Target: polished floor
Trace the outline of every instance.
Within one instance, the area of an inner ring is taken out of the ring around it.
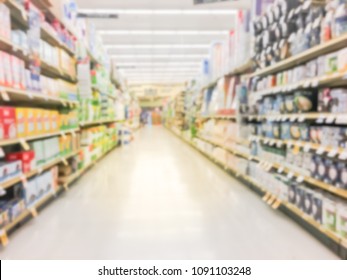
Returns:
[[[10,236],[10,244],[0,252],[0,259],[333,259],[337,257],[295,223],[280,212],[273,210],[264,204],[258,196],[228,175],[192,148],[161,127],[143,129],[136,136],[135,141],[130,146],[115,150],[76,183],[69,192],[61,196],[42,211],[36,219],[29,222]]]

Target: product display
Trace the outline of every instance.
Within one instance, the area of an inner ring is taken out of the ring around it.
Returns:
[[[0,109],[0,146],[1,151],[0,170],[0,235],[2,245],[6,245],[3,241],[3,236],[36,213],[39,208],[73,182],[97,161],[120,144],[128,142],[120,140],[123,125],[115,122],[133,119],[133,110],[128,117],[126,111],[136,106],[136,99],[123,90],[111,74],[111,62],[93,25],[84,19],[77,19],[76,14],[70,14],[73,5],[72,1],[52,1],[52,9],[46,9],[35,1],[11,1],[0,2],[0,87],[2,102]]]

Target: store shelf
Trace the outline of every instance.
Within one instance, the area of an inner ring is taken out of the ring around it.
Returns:
[[[5,233],[9,232],[15,228],[18,225],[31,217],[33,217],[33,213],[32,210],[37,213],[37,209],[41,207],[47,203],[49,201],[56,197],[58,193],[60,193],[64,188],[60,185],[57,191],[56,192],[52,192],[47,194],[39,200],[29,209],[27,209],[22,213],[13,221],[1,229],[5,231]],[[75,174],[73,175],[76,175],[74,179],[68,184],[70,184],[83,174],[84,172],[95,164],[95,162],[92,163]],[[118,146],[114,146],[113,148],[97,160],[98,162]],[[67,158],[73,156],[73,155],[78,153],[79,151],[76,152],[64,158]]]
[[[57,34],[53,34],[48,30],[44,28],[41,27],[41,39],[56,47],[61,48],[67,52],[70,56],[75,57],[75,52],[69,48],[66,44],[62,43],[58,37]]]
[[[92,86],[92,90],[97,92],[110,98],[114,100],[118,99],[117,98],[116,96],[106,93],[105,94],[102,90],[95,86]]]
[[[4,182],[0,184],[1,187],[5,189],[9,188],[18,183],[23,181],[23,177],[24,178],[28,179],[36,175],[40,174],[44,171],[47,170],[56,165],[63,162],[71,157],[75,156],[79,151],[76,151],[66,156],[60,157],[50,162],[38,167],[31,171],[24,174],[22,174],[10,180]]]
[[[15,45],[9,40],[0,36],[0,50],[6,52],[19,58],[27,62],[29,61],[29,57],[28,56],[27,51],[26,51]]]
[[[253,66],[253,63],[250,59],[249,61],[238,67],[237,67],[228,73],[223,76],[219,77],[215,80],[202,87],[202,90],[205,90],[212,87],[215,87],[220,79],[224,77],[230,77],[232,76],[244,74],[251,70]]]
[[[341,73],[337,73],[329,74],[319,77],[308,79],[303,80],[293,84],[274,87],[259,91],[251,92],[251,94],[264,96],[269,95],[281,93],[285,94],[294,90],[300,89],[315,88],[318,86],[325,86],[332,87],[343,86],[347,86],[347,72],[343,72]]]
[[[26,28],[28,27],[28,18],[27,13],[24,7],[19,4],[14,0],[5,0],[5,4],[7,5],[11,12],[11,17],[14,21],[18,23],[22,26]]]
[[[282,121],[292,121],[303,122],[306,120],[315,120],[319,122],[323,122],[332,123],[336,121],[339,122],[346,122],[347,124],[347,114],[322,113],[316,112],[311,112],[313,113],[290,114],[277,114],[255,115],[245,115],[241,116],[242,118],[247,119],[249,120],[247,121],[260,121],[265,120],[281,122]]]
[[[312,178],[304,175],[289,168],[285,167],[279,163],[270,162],[265,160],[261,160],[260,158],[229,148],[222,144],[206,138],[204,137],[198,136],[198,138],[211,144],[219,147],[237,156],[260,163],[267,171],[274,169],[280,173],[286,174],[292,178],[303,182],[304,181],[309,184],[316,187],[331,193],[342,198],[347,198],[347,190],[340,189],[334,186]]]
[[[54,78],[60,78],[73,83],[76,83],[77,81],[76,77],[73,77],[67,73],[55,66],[48,63],[44,61],[41,61],[41,73],[46,76],[48,76]]]
[[[79,129],[72,129],[70,130],[65,130],[57,132],[50,133],[32,136],[20,138],[10,139],[4,140],[0,140],[0,147],[12,145],[19,144],[23,142],[30,141],[34,140],[47,138],[61,135],[66,134],[73,134],[79,131]]]
[[[80,122],[80,127],[96,126],[99,125],[107,124],[112,123],[121,122],[121,121],[113,119],[111,120],[100,120],[84,122]]]
[[[57,105],[66,107],[68,106],[72,107],[80,105],[78,101],[72,101],[56,97],[53,97],[39,92],[35,92],[24,90],[5,87],[0,87],[0,92],[6,92],[9,100],[4,100],[4,98],[2,98],[4,102],[11,103],[27,103],[31,105],[35,104],[36,105],[44,106],[48,106],[52,105],[57,106]]]
[[[272,194],[267,192],[266,188],[260,183],[256,181],[246,174],[241,173],[236,169],[230,166],[229,166],[215,158],[211,155],[200,149],[192,142],[186,139],[180,134],[174,131],[170,128],[167,128],[176,135],[182,140],[190,145],[212,161],[224,170],[239,180],[243,182],[247,183],[256,189],[259,194],[263,196],[263,201],[274,209],[284,210],[282,209],[284,208],[289,211],[293,214],[296,215],[299,220],[311,226],[315,231],[319,232],[322,236],[330,239],[344,250],[347,248],[347,240],[344,240],[333,232],[325,228],[308,215],[299,209],[295,206],[285,201],[281,201],[279,198]],[[266,200],[264,196],[268,196],[271,200]],[[319,236],[323,243],[324,242],[323,238]]]
[[[325,43],[322,43],[299,54],[293,56],[273,65],[257,71],[250,76],[254,77],[267,75],[291,68],[298,65],[309,61],[322,55],[336,51],[343,48],[347,46],[347,33],[337,38],[331,40]]]
[[[220,119],[231,120],[235,120],[237,119],[237,115],[212,115],[210,116],[200,116],[196,117],[204,120],[213,119]]]

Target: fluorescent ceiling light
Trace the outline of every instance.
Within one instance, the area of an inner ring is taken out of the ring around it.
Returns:
[[[117,45],[105,45],[105,48],[110,49],[207,49],[211,46],[210,45],[196,44],[188,45],[180,45],[176,44],[166,45],[133,45],[119,44]]]
[[[101,30],[98,32],[102,35],[228,35],[229,31],[228,30],[216,31],[211,31],[191,30]]]
[[[201,59],[208,56],[206,55],[200,55],[190,54],[184,55],[185,54],[181,55],[112,55],[111,57],[116,59],[119,58],[168,58],[166,59],[175,58],[199,58]]]
[[[185,61],[179,62],[139,62],[133,61],[135,62],[116,62],[116,67],[120,68],[130,66],[136,67],[143,66],[148,66],[152,67],[157,66],[164,66],[168,67],[175,66],[200,66],[201,64],[201,62],[183,62]]]
[[[151,72],[170,71],[191,71],[200,71],[200,68],[194,67],[170,68],[171,67],[164,68],[166,67],[154,68],[144,67],[146,68],[122,68],[118,70],[121,72],[127,73],[140,72]]]
[[[235,15],[237,12],[237,10],[218,9],[212,10],[214,9],[80,9],[78,13],[89,15],[87,14],[100,15],[152,15],[150,16],[159,15],[207,15],[205,16],[214,15]]]

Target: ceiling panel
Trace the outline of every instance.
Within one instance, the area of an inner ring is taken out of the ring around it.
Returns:
[[[251,0],[226,1],[212,4],[198,5],[194,6],[193,0],[100,0],[96,1],[84,0],[77,0],[80,9],[89,9],[95,11],[102,9],[109,11],[112,10],[127,10],[124,12],[120,11],[118,19],[93,19],[91,20],[99,31],[103,30],[134,31],[138,30],[143,31],[222,31],[226,32],[234,28],[236,10],[250,7]],[[208,57],[209,49],[188,49],[190,48],[178,49],[169,48],[163,49],[150,48],[142,49],[126,48],[124,49],[110,49],[109,54],[118,56],[112,60],[119,63],[129,62],[135,65],[146,62],[158,63],[175,64],[191,62],[198,66],[202,66],[201,62],[203,58]],[[213,34],[215,35],[176,35],[132,34],[126,33],[126,35],[114,35],[106,34],[102,35],[104,44],[127,45],[182,45],[203,44],[208,46],[214,41],[226,39],[228,35]],[[205,10],[212,11],[216,10],[227,11],[234,10],[234,14],[230,14],[225,15],[219,14],[191,15],[181,14],[177,15],[169,14],[161,15],[158,10],[164,10],[172,12],[174,10]],[[158,78],[157,75],[149,75],[151,82],[157,82],[171,80],[168,78]],[[173,80],[183,82],[188,78],[181,75],[171,75]],[[190,57],[180,58],[172,57],[173,54],[180,55],[199,55],[198,59]],[[144,10],[156,10],[156,15],[141,14]],[[150,57],[118,57],[122,55],[146,55]],[[150,68],[158,67],[150,64],[148,73],[151,73]],[[129,10],[136,11],[136,14],[129,14]],[[152,57],[150,56],[160,55],[164,57]],[[147,79],[137,78],[143,82]],[[131,78],[130,81],[135,80]]]

